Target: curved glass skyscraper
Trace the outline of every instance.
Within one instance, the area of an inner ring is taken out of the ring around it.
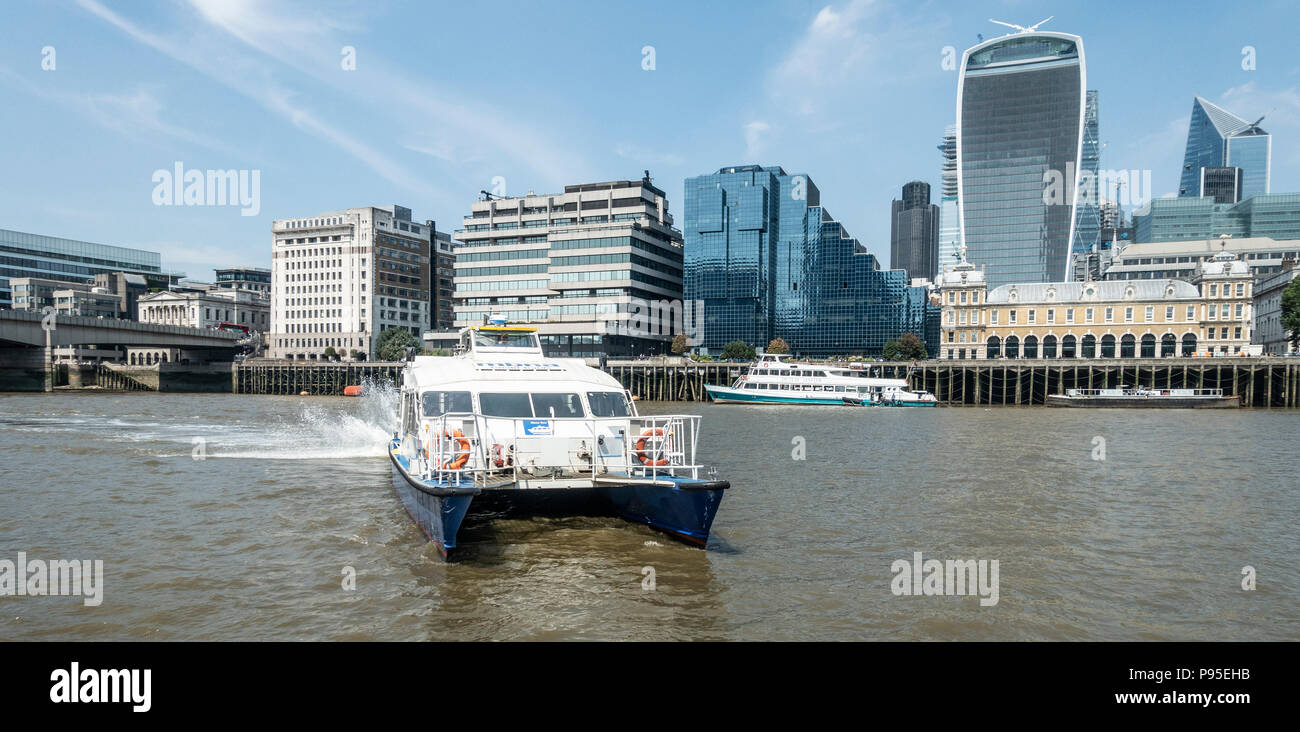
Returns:
[[[1067,279],[1071,248],[1079,223],[1079,173],[1083,164],[1086,98],[1085,62],[1082,41],[1078,36],[1053,32],[1023,31],[987,41],[967,50],[963,56],[957,97],[957,147],[961,237],[967,247],[969,261],[985,266],[989,287],[1018,282],[1062,281]]]

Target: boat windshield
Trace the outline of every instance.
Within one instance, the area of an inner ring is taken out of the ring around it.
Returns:
[[[587,396],[593,416],[598,418],[607,417],[625,417],[632,416],[625,396],[622,392],[588,392]]]
[[[484,416],[514,418],[584,418],[585,412],[577,393],[481,393],[479,398],[482,412]]]
[[[528,393],[480,393],[480,401],[482,414],[489,416],[515,418],[534,417]]]
[[[421,397],[422,411],[424,415],[434,417],[449,413],[469,413],[473,411],[470,391],[425,391]]]
[[[536,348],[535,334],[530,332],[492,331],[475,331],[473,336],[475,347],[496,348]]]

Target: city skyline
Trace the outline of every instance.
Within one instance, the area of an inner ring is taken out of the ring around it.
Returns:
[[[165,269],[197,273],[219,266],[268,264],[265,232],[274,218],[350,205],[406,201],[449,231],[479,190],[503,186],[507,195],[558,189],[567,181],[635,179],[646,167],[670,200],[683,200],[684,180],[727,164],[783,165],[805,171],[829,191],[825,204],[879,261],[889,261],[889,202],[903,183],[919,179],[941,189],[935,142],[955,119],[956,67],[944,69],[946,47],[956,53],[1004,33],[988,17],[1025,24],[1056,15],[1044,28],[1080,35],[1089,50],[1088,86],[1103,95],[1102,169],[1151,169],[1154,196],[1175,195],[1186,140],[1188,98],[1203,97],[1252,120],[1267,113],[1266,127],[1275,138],[1272,191],[1300,190],[1299,64],[1287,54],[1286,23],[1259,23],[1262,14],[1295,12],[1278,3],[1241,13],[1204,3],[1185,20],[1117,4],[1070,8],[1048,3],[1001,3],[909,13],[907,6],[852,1],[828,4],[773,3],[738,22],[726,9],[680,6],[673,12],[576,5],[560,9],[510,5],[511,22],[485,52],[479,39],[434,33],[435,44],[403,44],[405,27],[455,28],[475,23],[472,9],[426,6],[342,10],[336,6],[191,2],[148,10],[82,2],[22,9],[8,26],[18,39],[0,50],[0,88],[28,111],[0,122],[9,138],[30,141],[14,150],[1,213],[7,228],[162,252]],[[157,205],[153,175],[181,163],[188,169],[260,171],[258,213],[244,217],[238,207]],[[1188,28],[1214,26],[1217,39],[1192,58],[1178,52]],[[581,16],[596,42],[555,45],[541,40],[572,33],[572,19]],[[666,100],[665,113],[626,114],[631,99]],[[723,66],[760,38],[764,43],[743,66]],[[1253,49],[1255,69],[1244,70],[1246,46]],[[714,84],[720,68],[728,68],[729,85]],[[534,70],[556,70],[539,85]]]

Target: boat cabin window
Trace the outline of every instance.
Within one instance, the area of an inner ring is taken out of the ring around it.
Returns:
[[[449,413],[473,413],[470,391],[426,391],[421,396],[422,412],[424,416],[434,417]]]
[[[483,393],[479,395],[481,411],[485,416],[512,418],[584,418],[585,413],[578,394],[574,393]]]
[[[577,393],[536,393],[532,395],[534,414],[539,417],[568,418],[581,418],[586,415]]]
[[[482,414],[488,416],[518,418],[529,418],[534,416],[528,393],[481,393],[479,396]]]
[[[631,413],[625,395],[621,392],[588,392],[587,396],[590,407],[594,417],[629,417]]]
[[[474,346],[486,348],[525,348],[532,349],[537,347],[534,333],[528,332],[493,331],[474,331]]]

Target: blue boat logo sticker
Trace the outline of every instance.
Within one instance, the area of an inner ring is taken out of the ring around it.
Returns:
[[[522,421],[525,436],[550,436],[553,434],[550,420],[532,420],[526,419]]]

